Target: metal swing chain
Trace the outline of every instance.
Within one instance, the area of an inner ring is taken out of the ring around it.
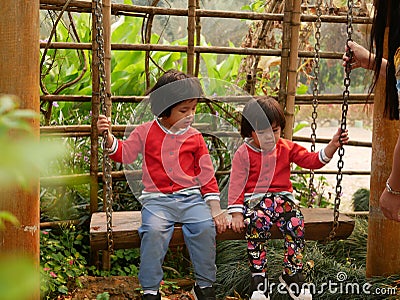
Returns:
[[[343,177],[342,170],[344,166],[343,157],[345,152],[342,143],[339,149],[338,148],[339,160],[337,164],[338,169],[336,178],[337,182],[335,191],[336,193],[334,205],[334,215],[333,226],[331,231],[326,241],[331,241],[335,237],[337,228],[339,227],[339,209],[341,200],[342,188],[341,184]],[[344,132],[346,129],[347,113],[348,111],[349,89],[351,81],[350,79],[351,67],[349,63],[345,66],[345,74],[344,83],[345,89],[343,93],[342,113],[341,122],[341,132]],[[346,55],[349,57],[349,61],[353,60],[352,59],[353,54],[348,46],[348,42],[352,40],[353,26],[352,28],[353,15],[352,11],[353,9],[353,0],[348,0],[347,5],[348,5],[347,22],[347,39],[346,43],[347,47]]]
[[[99,96],[103,114],[107,116],[106,99],[106,85],[105,62],[104,64],[105,57],[103,29],[103,25],[102,4],[101,0],[94,0],[95,4],[94,13],[95,17],[96,39],[97,48],[96,53],[98,58],[99,78]],[[104,131],[102,143],[103,147],[103,174],[104,182],[103,189],[105,189],[105,200],[103,204],[105,207],[107,223],[107,232],[108,252],[113,253],[114,249],[114,245],[112,227],[112,206],[113,202],[112,185],[112,178],[111,173],[112,167],[107,148],[108,131]]]
[[[314,47],[315,51],[314,58],[314,65],[313,72],[314,70],[313,91],[313,98],[312,105],[313,109],[312,114],[312,118],[311,131],[312,129],[311,138],[311,152],[315,152],[316,133],[317,125],[316,121],[318,116],[317,109],[318,105],[319,87],[319,69],[320,55],[321,21],[322,10],[321,9],[322,4],[322,0],[317,0],[317,9],[316,11],[317,19],[315,23],[316,30],[314,35],[316,42]],[[308,207],[312,207],[314,203],[314,189],[315,191],[314,182],[314,170],[310,170],[309,187],[309,197],[307,205]]]

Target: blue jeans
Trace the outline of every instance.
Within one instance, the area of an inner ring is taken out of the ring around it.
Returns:
[[[147,199],[143,201],[142,214],[142,224],[139,229],[139,233],[141,240],[141,248],[140,246],[141,257],[139,275],[139,280],[143,290],[158,290],[163,277],[162,265],[174,230],[174,224],[177,222],[182,223],[182,229],[184,238],[194,269],[197,284],[201,287],[212,285],[216,278],[216,268],[215,264],[216,246],[215,236],[216,236],[215,226],[208,206],[199,194],[189,195],[178,194],[167,194],[160,196],[155,199]]]

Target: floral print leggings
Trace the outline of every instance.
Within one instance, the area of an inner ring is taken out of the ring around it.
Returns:
[[[275,222],[278,227],[284,236],[284,250],[285,250],[283,263],[284,269],[284,273],[291,275],[302,271],[303,265],[302,260],[303,256],[302,253],[305,245],[304,238],[304,218],[301,212],[293,201],[284,195],[268,193],[267,192],[259,203],[252,207],[245,206],[244,221],[247,226],[246,235],[248,256],[251,273],[259,273],[267,271],[267,241],[271,238],[270,229]]]

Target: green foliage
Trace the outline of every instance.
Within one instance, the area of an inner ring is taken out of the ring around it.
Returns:
[[[370,193],[369,189],[364,188],[360,188],[354,193],[352,197],[353,203],[354,211],[368,211],[369,209],[369,203]]]
[[[40,249],[41,269],[41,289],[42,297],[49,299],[53,299],[57,294],[68,294],[68,285],[77,280],[79,276],[87,275],[87,264],[86,257],[89,251],[88,240],[83,238],[89,234],[83,229],[78,230],[73,226],[60,227],[60,232],[54,232],[54,230],[46,230],[41,232],[41,245]],[[79,286],[79,282],[75,283]]]
[[[329,185],[329,184],[325,176],[316,176],[313,183],[314,189],[310,194],[310,189],[309,185],[310,181],[310,174],[304,173],[306,174],[292,174],[291,179],[294,191],[295,191],[295,197],[300,203],[301,207],[327,207],[333,204],[329,203],[330,197],[328,199],[325,193],[326,189]],[[302,170],[302,168],[296,166],[295,170]]]
[[[37,289],[39,281],[39,277],[35,267],[35,262],[30,258],[20,253],[18,254],[8,254],[3,253],[0,257],[0,299],[5,300],[29,299]]]
[[[61,152],[61,148],[57,145],[49,143],[40,143],[31,126],[33,120],[37,119],[38,115],[34,111],[19,109],[17,105],[18,99],[11,96],[0,96],[0,143],[2,146],[2,154],[0,157],[0,186],[3,188],[16,185],[27,188],[31,180],[36,177],[39,172],[48,163],[48,159],[56,158]],[[11,255],[4,253],[0,256],[0,299],[8,300],[21,299],[28,299],[37,288],[39,280],[39,275],[34,261],[23,254],[17,253]],[[0,211],[0,230],[7,230],[4,226],[6,221],[14,225],[18,225],[20,221],[10,212],[4,211]]]
[[[264,12],[264,6],[266,5],[264,0],[253,0],[255,1],[251,1],[250,4],[243,6],[242,6],[241,10],[249,10],[249,11],[261,13]]]
[[[1,185],[5,187],[14,184],[18,184],[24,187],[27,187],[31,179],[38,174],[39,170],[43,170],[51,159],[59,156],[62,148],[55,144],[40,142],[38,138],[34,133],[31,126],[31,122],[38,117],[34,111],[28,110],[18,109],[17,103],[17,99],[10,96],[0,96],[0,143],[2,146],[2,154],[0,157],[0,179]]]
[[[104,292],[104,293],[99,294],[96,296],[96,300],[109,300],[110,298],[110,296],[108,292]]]
[[[201,53],[202,62],[204,63],[207,77],[217,79],[219,80],[214,82],[217,83],[223,81],[230,83],[235,82],[238,75],[238,72],[241,61],[244,57],[243,55],[232,55],[226,56],[223,60],[219,60],[220,57],[221,56],[213,53]],[[222,91],[215,90],[214,92],[218,95],[225,95],[227,92],[227,90],[220,90]],[[211,46],[208,44],[202,39],[203,46]],[[229,47],[235,47],[233,43],[229,43]],[[208,87],[208,92],[212,94],[212,89]],[[223,85],[219,84],[222,89]]]
[[[119,249],[114,251],[113,255],[110,255],[111,265],[111,270],[100,270],[93,266],[89,267],[90,273],[95,276],[137,276],[138,272],[139,258],[140,258],[139,249]]]

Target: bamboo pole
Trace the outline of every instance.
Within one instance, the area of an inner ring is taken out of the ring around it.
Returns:
[[[92,98],[91,96],[77,95],[42,95],[40,98],[41,101],[46,101],[50,102],[54,101],[75,102],[91,102]],[[342,104],[343,100],[343,94],[325,94],[319,96],[319,105]],[[373,93],[370,98],[367,94],[350,94],[349,101],[349,105],[362,104],[373,104]],[[142,96],[111,96],[111,101],[114,103],[139,103],[146,97]],[[232,103],[240,102],[244,102],[248,101],[248,96],[217,96],[212,98],[212,100]],[[313,95],[296,95],[295,100],[296,104],[301,105],[312,105]],[[255,99],[260,96],[254,96]]]
[[[44,177],[40,178],[40,182],[42,186],[50,187],[59,186],[72,186],[86,184],[90,183],[90,174],[75,174],[73,175],[68,175],[48,177]],[[114,181],[126,181],[127,174],[129,174],[129,178],[135,180],[141,180],[142,176],[142,171],[138,170],[133,171],[112,171],[111,174]],[[356,175],[364,175],[366,176],[371,174],[370,170],[347,170],[342,172],[343,175],[347,175],[351,176]],[[319,170],[315,170],[315,174],[337,175],[337,170],[327,170],[321,169]],[[294,174],[309,174],[309,170],[304,169],[300,170],[292,170],[291,173]],[[225,175],[229,175],[231,170],[226,170],[222,171],[215,171],[216,176]],[[99,171],[97,180],[101,183],[102,179],[103,173]]]
[[[285,1],[283,22],[282,27],[283,25],[282,42],[282,48],[280,70],[280,85],[278,97],[278,100],[282,107],[286,106],[285,105],[287,93],[287,84],[288,68],[289,60],[290,38],[290,26],[291,14],[293,7],[293,0]]]
[[[385,187],[385,183],[390,174],[393,158],[393,152],[399,133],[399,121],[392,121],[383,118],[384,112],[385,86],[385,78],[380,78],[375,91],[375,101],[373,115],[373,134],[372,139],[374,142],[372,146],[372,151],[370,187],[370,210],[368,228],[366,277],[379,276],[387,276],[400,273],[400,242],[400,227],[399,223],[386,219],[379,207],[379,199],[382,192]],[[387,58],[387,46],[384,50],[384,54]],[[384,45],[387,45],[387,35],[386,33]]]
[[[105,93],[106,91],[105,100],[105,104],[104,102],[107,117],[111,117],[112,106],[111,95],[111,0],[103,0],[103,26],[104,46],[104,50],[105,54],[104,58],[105,84]]]
[[[195,46],[199,46],[201,41],[201,19],[197,14],[197,10],[201,9],[200,8],[199,0],[196,0],[196,14],[195,18],[196,26],[196,42]],[[195,67],[194,74],[197,78],[198,77],[200,69],[200,53],[198,52],[196,52],[195,59]]]
[[[196,0],[189,0],[188,3],[188,28],[187,26],[188,34],[187,56],[187,73],[193,76],[194,72],[194,58],[195,50],[194,52],[195,46],[195,38],[196,16]]]
[[[20,108],[32,110],[39,113],[39,36],[39,0],[33,1],[16,0],[12,1],[3,1],[0,8],[0,93],[16,95],[20,100]],[[0,230],[0,253],[5,254],[9,253],[26,255],[34,261],[39,277],[39,224],[40,220],[39,185],[39,175],[34,176],[26,188],[18,186],[0,188],[0,210],[9,211],[20,221],[20,227],[7,226],[6,230]],[[28,121],[35,135],[39,141],[39,119],[33,119]],[[40,299],[39,285],[36,290],[32,291],[31,299]]]
[[[297,77],[298,55],[299,40],[300,20],[301,4],[301,0],[293,0],[293,9],[291,19],[291,40],[289,62],[288,75],[287,96],[285,108],[286,124],[284,131],[284,137],[290,140],[292,139],[293,131],[294,117],[295,103],[295,99],[297,83]]]
[[[62,227],[67,227],[71,226],[78,225],[81,223],[81,220],[77,219],[78,220],[64,220],[60,221],[46,222],[40,223],[40,229],[52,229]]]
[[[131,5],[114,3],[112,6],[112,15],[124,15],[138,17],[143,17],[147,14],[162,15],[188,16],[188,10],[186,9],[167,8],[146,6]],[[233,11],[211,10],[202,10],[200,9],[195,12],[198,17],[216,18],[246,19],[251,20],[266,20],[277,21],[279,22],[283,20],[283,14],[277,13],[263,13],[247,12]],[[90,3],[86,1],[71,1],[67,11],[78,12],[83,12],[90,13],[91,11]],[[66,0],[41,0],[40,10],[61,10]],[[335,23],[346,23],[347,19],[346,16],[324,15],[320,17],[322,22]],[[353,16],[353,24],[372,24],[372,18],[368,17]],[[301,21],[308,22],[315,22],[317,18],[315,15],[301,15]]]
[[[147,14],[145,18],[144,17],[142,28],[142,33],[143,31],[143,25],[145,33],[143,38],[142,36],[142,42],[145,44],[150,44],[151,42],[151,36],[153,24],[154,16],[154,14],[149,13],[151,14]],[[151,55],[150,51],[146,51],[145,54],[145,63],[144,61],[145,67],[145,68],[146,90],[150,89],[151,85],[150,66]],[[153,1],[152,6],[156,7],[159,1],[157,0],[158,1]],[[145,20],[146,17],[147,20]]]
[[[93,12],[92,19],[92,83],[92,118],[90,135],[91,139],[91,147],[90,170],[90,174],[91,178],[90,185],[90,212],[93,213],[97,211],[98,207],[98,183],[97,179],[98,167],[98,133],[96,123],[97,123],[100,107],[100,99],[99,95],[100,91],[99,74],[99,59],[96,51],[98,47],[96,42],[96,38],[98,30],[95,25],[95,21],[94,21],[96,17],[94,13],[96,3],[92,2],[92,8]]]
[[[90,136],[90,142],[91,140],[90,149],[91,154],[90,157],[90,214],[92,214],[98,210],[98,198],[99,182],[97,177],[98,175],[98,156],[99,136],[96,124],[98,119],[100,107],[100,93],[99,70],[99,58],[97,52],[98,46],[96,41],[96,37],[98,33],[95,20],[96,20],[95,11],[96,3],[92,1],[92,41],[91,45],[92,55],[92,99],[91,108],[92,112]],[[91,253],[91,258],[92,264],[99,266],[99,256],[97,251]]]
[[[251,48],[231,47],[209,46],[194,46],[195,53],[204,53],[227,54],[250,55],[277,56],[281,56],[283,51],[276,49],[267,49]],[[111,45],[112,50],[131,51],[149,51],[172,52],[176,52],[187,53],[187,46],[180,46],[153,44],[117,44],[115,43]],[[40,43],[40,48],[56,49],[91,50],[91,43],[52,42],[50,43]],[[342,59],[343,53],[341,52],[320,51],[320,57],[326,59]],[[298,57],[305,58],[313,58],[314,56],[313,52],[307,51],[298,51]]]
[[[106,94],[104,99],[103,108],[107,117],[111,118],[111,110],[112,106],[111,99],[111,0],[102,0],[102,12],[103,22],[102,26],[104,42],[104,59],[105,91]],[[111,253],[108,251],[103,251],[102,261],[103,265],[103,269],[107,270],[111,270]],[[108,204],[105,203],[108,201],[112,201],[112,199],[109,199],[108,193],[106,188],[103,188],[103,207],[103,211],[106,211]],[[112,186],[112,176],[106,178],[104,173],[106,169],[106,163],[103,158],[103,187],[106,185],[106,180],[111,181],[110,185]]]

